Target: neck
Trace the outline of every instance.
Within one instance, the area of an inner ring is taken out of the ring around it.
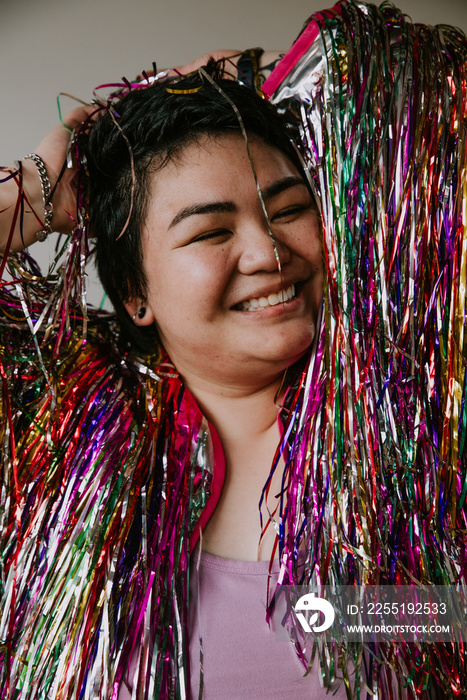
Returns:
[[[222,493],[214,511],[203,532],[203,550],[218,556],[241,560],[269,559],[273,550],[275,531],[271,524],[260,543],[261,530],[258,506],[263,488],[270,472],[279,439],[276,396],[281,387],[282,375],[262,386],[250,387],[246,389],[222,387],[204,383],[185,381],[204,414],[214,426],[220,438],[224,452],[226,472]],[[280,470],[277,471],[271,494],[280,492]],[[268,523],[269,517],[263,506],[263,524]],[[277,502],[272,498],[271,506],[274,511]]]
[[[187,386],[196,399],[203,413],[214,426],[218,433],[225,450],[229,451],[230,446],[253,439],[266,432],[276,423],[279,403],[277,397],[281,389],[283,374],[272,378],[269,382],[246,387],[242,386],[223,386],[193,378],[183,377]]]

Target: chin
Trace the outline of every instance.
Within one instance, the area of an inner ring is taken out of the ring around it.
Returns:
[[[313,337],[309,338],[300,343],[295,345],[291,353],[291,343],[288,343],[286,347],[281,350],[271,351],[268,358],[266,353],[263,354],[263,359],[269,360],[272,363],[276,363],[281,370],[287,369],[287,368],[292,366],[306,355],[311,352]]]

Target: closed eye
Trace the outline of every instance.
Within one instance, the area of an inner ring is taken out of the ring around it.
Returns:
[[[292,206],[286,209],[281,210],[272,216],[272,221],[281,220],[288,218],[293,218],[298,215],[310,209],[311,205],[307,204],[308,205],[298,205]]]
[[[196,237],[192,242],[194,243],[209,240],[213,240],[217,238],[224,237],[230,234],[230,231],[226,229],[220,229],[212,231],[206,232]]]

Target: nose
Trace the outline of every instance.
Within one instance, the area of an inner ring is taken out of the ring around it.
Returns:
[[[290,261],[291,253],[287,245],[282,241],[274,236],[269,230],[266,221],[248,227],[243,233],[241,241],[242,248],[238,263],[238,268],[241,273],[250,275],[259,272],[274,272],[283,267]]]

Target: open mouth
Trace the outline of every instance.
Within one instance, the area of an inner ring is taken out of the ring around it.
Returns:
[[[285,290],[281,290],[277,293],[273,293],[267,296],[257,298],[253,298],[242,302],[235,307],[239,310],[244,311],[259,311],[265,308],[278,305],[278,304],[288,302],[296,296],[296,289],[295,284],[293,284]]]

